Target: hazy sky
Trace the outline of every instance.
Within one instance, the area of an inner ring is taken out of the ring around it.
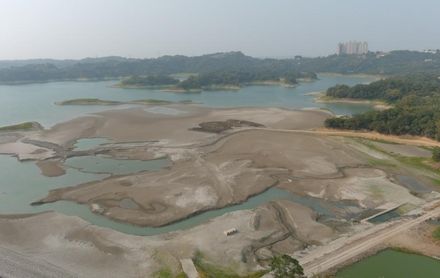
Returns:
[[[136,57],[154,57],[167,54],[197,55],[223,51],[240,50],[249,55],[264,57],[268,56],[277,57],[293,56],[297,54],[309,56],[327,55],[335,52],[338,41],[355,40],[367,40],[372,50],[440,48],[440,0],[250,0],[0,0],[0,59],[53,58],[77,58],[114,55]]]

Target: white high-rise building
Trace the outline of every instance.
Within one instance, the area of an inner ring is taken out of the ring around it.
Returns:
[[[350,42],[340,43],[338,45],[337,54],[340,55],[344,54],[349,55],[360,55],[367,54],[368,52],[368,43],[366,42],[352,41],[348,41]]]

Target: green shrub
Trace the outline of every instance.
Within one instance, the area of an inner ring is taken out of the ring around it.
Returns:
[[[440,160],[440,147],[434,147],[432,151],[432,159],[437,162],[439,162]]]

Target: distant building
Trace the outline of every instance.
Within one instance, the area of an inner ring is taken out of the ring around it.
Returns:
[[[425,53],[436,54],[440,52],[440,50],[436,49],[427,49],[422,51]]]
[[[368,43],[366,42],[352,41],[348,41],[350,42],[340,43],[338,45],[337,54],[340,55],[344,55],[342,54],[349,55],[360,55],[367,54],[368,52]]]

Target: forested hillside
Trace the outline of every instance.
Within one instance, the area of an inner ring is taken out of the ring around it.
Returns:
[[[370,100],[375,99],[384,100],[391,103],[399,100],[408,95],[427,96],[440,94],[440,75],[428,74],[415,74],[413,75],[408,75],[389,78],[373,82],[367,85],[361,84],[351,87],[344,85],[339,85],[329,88],[326,92],[326,96],[330,97],[339,98],[366,99]]]
[[[4,83],[61,80],[118,78],[136,75],[140,76],[155,75],[167,75],[177,73],[206,73],[227,71],[246,72],[309,72],[331,72],[348,74],[358,73],[394,75],[413,73],[440,73],[440,52],[432,53],[409,51],[393,51],[389,53],[369,53],[365,55],[332,55],[325,57],[310,58],[298,57],[290,59],[264,59],[247,56],[240,52],[219,53],[192,57],[178,55],[174,56],[167,56],[151,59],[131,59],[120,57],[90,58],[79,60],[51,60],[47,59],[22,61],[0,61],[0,82]]]
[[[418,75],[403,77],[386,79],[366,85],[358,85],[353,87],[339,86],[331,88],[327,91],[328,95],[334,97],[344,97],[367,99],[382,99],[394,105],[393,108],[383,111],[372,111],[350,117],[335,117],[327,119],[325,123],[327,127],[334,128],[358,130],[371,130],[386,134],[393,134],[398,135],[407,134],[424,136],[440,140],[440,78],[435,75]]]

